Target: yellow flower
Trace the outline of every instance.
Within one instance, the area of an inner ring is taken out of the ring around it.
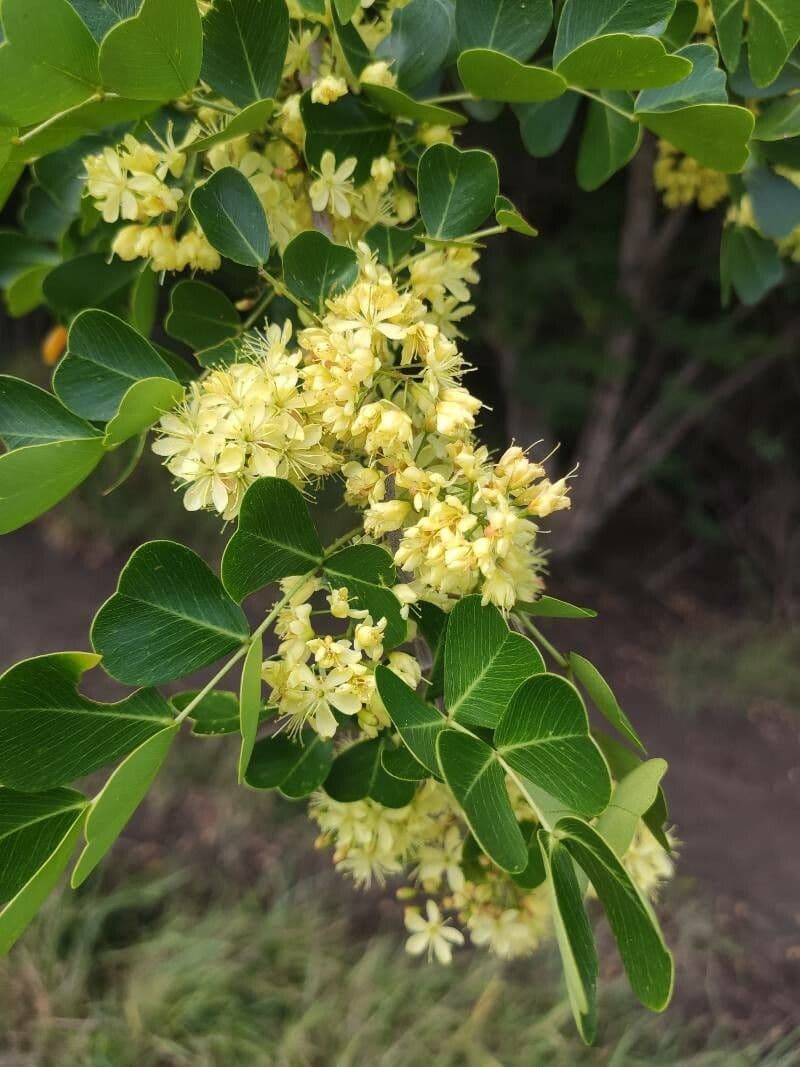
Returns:
[[[405,924],[411,935],[406,942],[406,951],[413,955],[427,954],[429,962],[435,957],[440,964],[446,965],[452,963],[452,950],[454,945],[464,945],[464,936],[460,931],[448,925],[449,920],[443,919],[438,905],[432,900],[427,900],[425,918],[417,908],[407,908],[405,912]]]
[[[313,103],[327,105],[334,102],[347,94],[347,84],[344,78],[332,75],[327,75],[313,82],[311,90],[311,99]]]
[[[319,177],[308,187],[313,209],[319,213],[327,209],[333,214],[342,218],[349,218],[351,214],[351,201],[354,195],[354,187],[351,178],[357,164],[356,157],[349,157],[337,168],[334,154],[329,150],[325,150],[320,160]]]

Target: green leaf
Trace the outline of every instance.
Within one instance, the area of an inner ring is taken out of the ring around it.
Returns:
[[[526,869],[528,862],[528,852],[506,790],[504,772],[493,749],[477,737],[451,729],[445,729],[439,734],[436,745],[437,757],[442,775],[462,810],[469,829],[481,847],[497,866],[512,873],[519,873]]]
[[[91,473],[104,454],[102,438],[95,437],[83,440],[66,440],[18,448],[0,457],[0,534],[15,530],[47,511],[67,495]]]
[[[452,146],[440,143],[427,147],[420,160],[418,170],[418,190],[420,210],[428,235],[442,239],[459,238],[475,230],[492,211],[499,189],[496,159],[487,152],[477,149],[462,151]]]
[[[793,95],[786,98],[777,100],[769,105],[760,113],[756,119],[753,135],[754,139],[765,141],[777,141],[797,137],[800,133],[800,96]]]
[[[236,531],[226,547],[222,561],[222,581],[229,594],[238,601],[266,585],[286,577],[303,574],[322,564],[323,549],[302,494],[284,479],[262,478],[252,484],[243,497]]]
[[[597,669],[590,661],[572,651],[569,655],[570,667],[575,677],[585,689],[594,704],[607,720],[626,738],[645,752],[645,746],[628,718],[619,705],[610,687]]]
[[[386,707],[392,722],[410,752],[429,772],[438,778],[440,773],[436,753],[436,743],[438,736],[446,727],[446,722],[441,713],[425,702],[386,666],[380,665],[376,669],[376,681],[378,692]]]
[[[500,225],[529,237],[537,237],[539,231],[524,218],[507,197],[501,195],[496,198],[494,209],[496,221]]]
[[[92,625],[92,645],[104,658],[104,667],[110,675],[127,684],[156,684],[180,678],[214,662],[237,649],[249,637],[249,626],[242,610],[229,598],[217,577],[197,554],[184,546],[170,541],[151,541],[139,547],[132,555],[120,574],[117,590],[101,608]]]
[[[323,153],[327,150],[332,152],[338,164],[353,156],[357,161],[353,176],[355,183],[359,184],[369,179],[372,160],[385,154],[389,147],[393,123],[379,110],[350,94],[328,105],[313,103],[308,92],[301,97],[301,114],[306,131],[305,156],[310,167],[319,169]]]
[[[334,5],[331,10],[334,33],[346,63],[354,78],[358,78],[364,69],[373,59],[372,53],[355,25],[349,22],[343,22],[338,16]]]
[[[240,729],[239,703],[236,695],[228,691],[212,690],[204,696],[188,716],[192,723],[192,736],[215,736],[238,733]],[[181,692],[171,698],[170,703],[179,712],[185,709],[191,701],[197,697],[199,690],[195,689]]]
[[[42,847],[48,839],[45,832],[37,833],[38,843],[25,842],[34,851],[28,854],[29,859],[34,860],[35,870],[0,912],[0,956],[5,954],[22,934],[57,883],[68,862],[80,833],[85,807],[85,802],[78,806],[77,801],[71,822],[63,831],[60,839],[50,839],[46,848]],[[25,805],[38,803],[34,799],[0,793],[4,801],[3,806],[10,819],[23,818]],[[77,798],[84,801],[80,794],[73,794]]]
[[[27,660],[12,666],[0,679],[0,784],[19,790],[44,790],[66,784],[120,758],[173,721],[169,706],[156,690],[141,689],[115,704],[99,703],[83,696],[76,689],[84,672],[97,664],[98,657],[88,653],[56,653]]]
[[[282,734],[264,738],[256,742],[245,776],[245,783],[253,788],[260,789],[278,788],[282,794],[291,799],[299,799],[312,793],[320,787],[329,773],[333,760],[334,750],[332,741],[323,739],[313,730],[307,729],[302,732],[298,743]]]
[[[123,398],[133,384],[151,378],[170,380],[181,391],[170,368],[150,343],[132,327],[114,315],[93,308],[82,312],[73,320],[69,332],[67,352],[55,371],[53,386],[60,399],[73,411],[84,418],[100,421],[112,419],[117,413]]]
[[[693,67],[689,76],[666,88],[645,90],[639,94],[635,107],[635,116],[646,127],[704,165],[727,173],[741,171],[748,158],[747,143],[754,127],[754,116],[745,108],[726,103],[725,75],[717,66],[717,52],[707,44],[687,45],[677,54],[692,61]]]
[[[259,267],[268,259],[270,244],[266,216],[255,190],[241,171],[234,167],[224,167],[214,173],[201,185],[195,187],[190,198],[191,210],[208,240],[219,253],[232,261],[248,266]]]
[[[391,268],[395,267],[411,250],[415,244],[417,235],[420,231],[421,226],[417,223],[406,229],[395,226],[390,226],[378,224],[372,227],[366,232],[364,239],[372,250],[377,252],[380,262]]]
[[[86,844],[72,872],[71,885],[74,889],[82,884],[113,845],[148,791],[166,758],[180,726],[173,723],[141,743],[114,771],[100,792],[91,802],[84,825]]]
[[[335,9],[340,20],[344,23],[348,23],[359,8],[360,4],[360,0],[334,0]]]
[[[553,55],[553,64],[557,68],[566,57],[586,42],[604,35],[619,34],[643,34],[657,36],[664,32],[675,7],[675,0],[597,0],[566,0],[560,17]]]
[[[107,423],[104,441],[105,448],[113,448],[132,437],[137,436],[154,424],[163,414],[176,406],[184,396],[184,387],[173,379],[159,378],[145,379],[134,383],[122,397],[118,413]]]
[[[678,0],[673,14],[666,29],[661,37],[665,45],[669,51],[675,51],[687,44],[694,35],[695,29],[698,22],[698,5],[695,0]]]
[[[580,819],[564,818],[556,825],[555,834],[593,884],[612,930],[632,989],[641,1002],[652,1011],[659,1012],[665,1009],[671,997],[674,977],[674,964],[651,909],[612,850],[595,829]]]
[[[589,106],[578,155],[576,174],[579,186],[584,190],[593,191],[602,185],[634,156],[639,146],[642,132],[638,122],[626,118],[597,101],[592,100]],[[629,102],[628,94],[604,93],[609,99],[622,100],[623,104]]]
[[[749,305],[757,303],[766,293],[780,282],[784,275],[784,267],[775,244],[763,237],[750,227],[728,225],[723,229],[720,250],[720,278],[723,301],[727,303],[732,289],[742,302]]]
[[[725,66],[729,72],[736,71],[742,49],[744,0],[711,0],[711,5],[714,22],[715,33],[720,52]]]
[[[587,1045],[595,1041],[597,1023],[596,992],[598,961],[593,935],[583,903],[583,896],[570,855],[565,848],[543,831],[539,831],[539,839],[546,875],[557,942],[564,972],[569,1001],[579,1034]]]
[[[543,42],[549,33],[553,18],[553,0],[498,0],[494,3],[487,3],[483,0],[456,0],[456,30],[459,48],[463,50],[481,48],[492,49],[522,61],[528,60]]]
[[[91,98],[58,116],[53,116],[48,124],[27,133],[25,143],[14,150],[14,158],[26,161],[34,160],[52,152],[70,146],[85,135],[119,124],[139,119],[158,109],[159,101],[131,100],[111,95],[99,100]]]
[[[750,196],[755,220],[762,235],[774,239],[779,239],[788,236],[800,223],[800,189],[788,178],[773,171],[767,166],[749,167],[744,176],[744,185]]]
[[[6,375],[0,375],[0,436],[9,449],[68,440],[84,440],[99,437],[100,431],[70,411],[52,394],[29,382]]]
[[[283,280],[289,290],[301,301],[316,312],[324,311],[326,300],[351,287],[357,279],[358,267],[356,253],[350,248],[335,244],[324,234],[316,230],[304,230],[290,241],[283,254]]]
[[[168,100],[182,96],[194,88],[200,74],[203,49],[202,38],[202,21],[195,0],[171,0],[167,5],[161,0],[144,0],[137,14],[115,25],[104,38],[100,48],[100,73],[104,85],[122,96],[142,100]]]
[[[448,0],[412,0],[407,5],[393,10],[390,34],[382,40],[376,51],[376,56],[392,63],[392,69],[398,80],[398,87],[403,90],[413,90],[437,73],[444,64],[449,52],[454,29],[454,10]]]
[[[218,93],[240,107],[274,96],[280,82],[289,39],[289,15],[285,0],[217,0],[203,21],[203,44],[202,79]]]
[[[499,754],[511,768],[581,814],[597,815],[607,806],[612,791],[608,768],[602,754],[589,734],[586,712],[579,694],[573,685],[560,676],[544,673],[530,678],[517,689],[495,731],[495,743]]]
[[[538,840],[538,823],[523,824],[525,832],[531,831],[527,844],[528,862],[524,870],[511,876],[512,882],[524,889],[530,891],[538,887],[545,881],[546,873],[544,859]]]
[[[750,72],[757,86],[766,86],[775,80],[800,39],[800,9],[794,0],[754,0],[748,7],[748,47]]]
[[[381,758],[383,769],[391,776],[404,781],[417,782],[429,778],[429,772],[419,762],[404,745],[394,747],[388,743],[384,745]]]
[[[198,138],[192,142],[186,151],[197,152],[206,152],[212,147],[263,129],[274,110],[274,99],[262,99],[248,105],[235,114],[225,119],[224,124],[217,131]]]
[[[385,617],[387,621],[384,637],[384,645],[387,650],[403,642],[406,638],[407,624],[400,613],[400,603],[390,588],[396,583],[396,571],[391,555],[378,545],[362,544],[345,548],[326,558],[323,567],[324,573],[334,587],[346,586],[357,608],[367,608],[375,623]]]
[[[142,335],[149,336],[154,327],[158,310],[159,292],[159,282],[158,275],[145,264],[133,283],[130,295],[130,309],[127,321]]]
[[[668,54],[663,44],[656,37],[631,35],[626,33],[614,33],[588,40],[567,55],[557,66],[557,73],[571,85],[589,89],[627,90],[662,87],[678,81],[690,74],[693,64],[681,55]]]
[[[263,643],[261,635],[253,638],[249,648],[242,668],[239,700],[241,744],[238,766],[238,782],[242,784],[254,747],[261,714],[262,701],[261,696],[262,687],[261,676],[263,657]]]
[[[597,612],[591,609],[583,608],[544,594],[532,602],[516,602],[515,609],[527,615],[538,617],[565,618],[573,619],[584,618],[593,618],[597,617]]]
[[[355,743],[338,754],[324,783],[324,789],[333,799],[343,803],[354,802],[368,797],[387,808],[403,808],[410,802],[416,790],[416,783],[412,780],[402,780],[389,774],[383,767],[382,756],[385,744],[383,739],[376,738]]]
[[[94,38],[99,42],[111,28],[124,18],[132,17],[137,12],[140,0],[68,0],[79,14]]]
[[[609,805],[597,820],[596,830],[618,857],[623,858],[632,841],[639,822],[657,801],[660,783],[667,770],[667,763],[662,759],[652,759],[639,764],[615,785]]]
[[[45,792],[17,792],[0,788],[0,893],[0,905],[4,905],[16,895],[57,847],[87,805],[86,797],[72,789],[58,788]]]
[[[458,58],[458,71],[465,88],[477,98],[507,102],[538,102],[552,100],[562,95],[568,87],[565,79],[558,73],[543,67],[526,65],[511,57],[490,49],[481,48],[464,51]]]
[[[580,99],[579,95],[573,92],[569,92],[557,99],[540,104],[517,105],[513,108],[520,124],[520,133],[527,152],[537,158],[545,158],[554,154],[560,149],[566,139],[573,121]]]
[[[500,722],[511,698],[524,680],[545,670],[544,662],[538,650],[527,637],[510,630],[499,610],[492,605],[481,605],[479,595],[462,598],[449,615],[445,644],[445,703],[450,717],[462,723],[493,728]]]
[[[88,307],[93,309],[117,299],[120,293],[140,271],[142,264],[138,261],[126,262],[115,258],[108,264],[106,254],[97,252],[81,255],[66,261],[53,268],[44,280],[43,291],[48,303],[65,316],[70,316]]]
[[[171,336],[182,341],[194,349],[202,349],[210,347],[239,334],[241,330],[239,314],[227,296],[216,287],[207,283],[193,280],[184,280],[175,285],[170,294],[170,309],[164,323],[165,330]]]
[[[412,609],[423,637],[431,650],[432,664],[428,673],[426,697],[433,701],[444,694],[444,667],[445,637],[449,616],[438,606],[425,601],[419,601]]]
[[[17,277],[9,286],[5,293],[5,298],[9,314],[12,318],[19,318],[29,313],[43,302],[43,282],[51,268],[47,266],[32,267],[25,273]]]
[[[467,116],[450,109],[416,100],[397,89],[384,86],[365,84],[363,90],[366,96],[382,111],[390,115],[408,118],[420,124],[436,124],[448,126],[460,126],[467,122]]]
[[[608,735],[598,731],[593,731],[593,736],[607,760],[613,778],[619,782],[643,765],[643,761],[626,747]],[[672,851],[670,843],[664,831],[668,816],[667,805],[663,790],[658,786],[655,800],[642,816],[644,822],[663,849],[668,853]],[[613,797],[609,809],[613,808]]]
[[[43,246],[26,235],[12,230],[0,230],[0,288],[5,289],[18,277],[37,266],[51,266],[59,260],[52,250]]]

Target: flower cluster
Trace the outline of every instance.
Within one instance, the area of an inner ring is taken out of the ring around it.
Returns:
[[[725,174],[703,166],[694,159],[683,154],[666,141],[660,140],[658,146],[658,156],[653,169],[654,186],[662,193],[664,205],[671,210],[695,203],[702,210],[711,210],[729,196],[728,180]]]
[[[551,934],[552,918],[548,892],[544,884],[532,889],[522,888],[478,850],[446,785],[428,780],[418,791],[409,805],[400,809],[386,808],[369,799],[352,803],[340,803],[320,792],[311,800],[310,813],[321,829],[318,846],[334,846],[334,864],[358,885],[383,884],[388,876],[403,876],[407,883],[397,894],[407,902],[422,894],[426,899],[423,907],[411,902],[406,908],[407,950],[412,954],[425,954],[445,964],[451,961],[453,947],[465,943],[464,933],[450,922],[455,918],[473,945],[484,947],[502,959],[530,955]],[[641,826],[622,861],[638,888],[651,899],[674,872],[673,861],[645,828]]]

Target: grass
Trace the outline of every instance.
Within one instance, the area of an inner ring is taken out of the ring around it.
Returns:
[[[800,1067],[800,1037],[744,1042],[734,1043],[719,1004],[722,988],[707,989],[715,961],[730,952],[697,904],[688,898],[673,909],[669,934],[679,962],[679,1001],[663,1017],[651,1017],[632,1000],[611,951],[604,951],[600,1039],[593,1050],[580,1045],[562,995],[556,954],[548,949],[529,962],[506,967],[482,953],[461,953],[452,969],[424,965],[404,954],[398,907],[389,891],[357,895],[331,870],[328,858],[312,849],[313,831],[299,809],[272,797],[230,787],[234,749],[219,759],[217,745],[187,742],[178,747],[165,778],[110,859],[75,895],[66,890],[49,901],[38,920],[0,967],[0,1064],[4,1067],[318,1067],[674,1067]]]
[[[671,648],[666,665],[672,701],[675,706],[693,714],[707,707],[730,706],[744,710],[774,709],[800,711],[800,628],[748,627],[733,624],[727,628],[715,627],[712,632],[679,639]]]

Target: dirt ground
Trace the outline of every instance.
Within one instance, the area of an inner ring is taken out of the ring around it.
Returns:
[[[680,628],[701,621],[702,605],[685,596],[664,603],[628,587],[575,575],[549,584],[551,594],[595,607],[601,613],[595,621],[550,624],[546,632],[557,645],[584,653],[600,665],[652,753],[671,763],[666,785],[671,814],[681,839],[680,880],[686,891],[678,899],[701,903],[712,924],[678,960],[677,998],[691,1012],[695,1001],[707,1009],[711,998],[737,1029],[764,1037],[800,1024],[800,715],[748,714],[727,707],[690,717],[668,703],[660,678],[665,650]],[[113,591],[120,562],[89,566],[85,560],[65,558],[50,549],[36,526],[4,538],[0,555],[0,668],[40,652],[87,648],[89,623],[99,604]],[[681,903],[667,918],[668,941],[692,939],[691,917]],[[731,947],[722,964],[713,948],[720,940]]]

